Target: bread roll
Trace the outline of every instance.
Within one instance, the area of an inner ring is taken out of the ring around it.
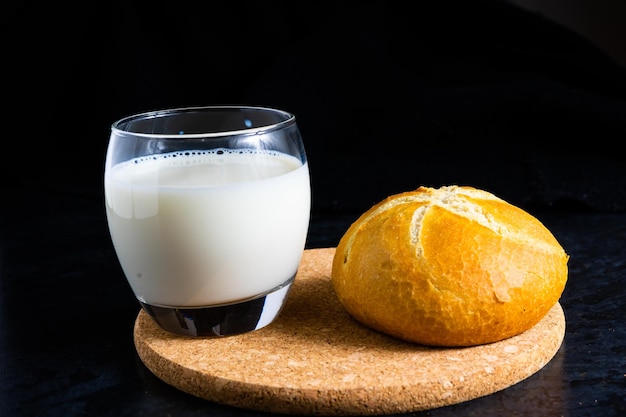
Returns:
[[[339,300],[353,317],[366,326],[392,336],[423,345],[457,347],[478,345],[499,341],[526,331],[538,323],[559,300],[567,281],[569,257],[551,232],[537,219],[525,211],[485,191],[470,187],[448,186],[436,189],[426,187],[388,197],[363,214],[349,227],[337,246],[332,267],[332,282]]]

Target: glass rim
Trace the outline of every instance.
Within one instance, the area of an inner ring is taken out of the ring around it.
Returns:
[[[129,135],[153,139],[182,139],[205,138],[217,138],[241,135],[254,135],[271,131],[295,123],[295,115],[289,112],[276,108],[263,106],[245,105],[212,105],[210,106],[192,106],[167,108],[136,113],[121,118],[111,124],[111,132],[123,135]],[[172,114],[181,114],[208,110],[249,110],[262,111],[282,115],[284,120],[259,126],[242,129],[197,133],[157,133],[135,132],[131,130],[125,130],[119,126],[137,120],[144,120],[160,118]]]

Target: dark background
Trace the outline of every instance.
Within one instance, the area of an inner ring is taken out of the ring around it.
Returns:
[[[15,2],[7,4],[2,18],[3,98],[2,178],[8,185],[69,187],[100,196],[104,156],[111,123],[120,117],[147,110],[190,105],[246,104],[278,107],[296,114],[309,156],[312,179],[314,211],[362,211],[387,195],[425,185],[465,184],[483,188],[529,210],[559,207],[612,211],[626,210],[626,167],[620,144],[626,136],[626,69],[617,59],[584,35],[540,14],[499,0],[442,0],[434,2],[347,1],[183,2],[150,1],[48,2]]]

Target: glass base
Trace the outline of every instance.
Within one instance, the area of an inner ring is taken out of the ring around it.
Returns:
[[[163,330],[179,335],[197,337],[205,337],[226,336],[240,334],[256,330],[268,325],[278,316],[286,300],[293,281],[291,280],[286,283],[261,296],[234,303],[203,307],[169,307],[152,305],[139,301],[142,307]]]

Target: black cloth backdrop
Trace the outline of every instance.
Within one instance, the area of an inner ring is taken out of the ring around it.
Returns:
[[[540,16],[500,1],[441,0],[432,2],[360,1],[168,2],[164,1],[30,2],[9,2],[1,19],[5,103],[1,159],[4,185],[62,188],[100,197],[103,165],[110,124],[118,118],[141,111],[192,105],[249,104],[282,108],[296,114],[309,156],[315,211],[362,211],[388,195],[426,185],[464,184],[483,188],[529,210],[557,208],[611,211],[626,211],[626,162],[620,146],[626,136],[626,70],[583,37]]]

